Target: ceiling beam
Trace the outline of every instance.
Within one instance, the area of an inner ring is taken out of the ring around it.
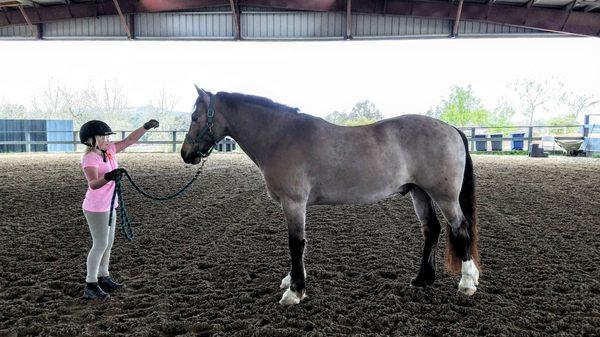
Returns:
[[[240,17],[238,13],[238,11],[239,7],[234,3],[234,0],[230,0],[230,3],[234,25],[234,30],[235,28],[234,35],[234,39],[237,40],[241,40],[240,21]]]
[[[456,16],[454,20],[453,28],[451,33],[450,37],[454,38],[458,36],[458,31],[460,20],[461,13],[463,5],[463,0],[460,0],[457,11]]]
[[[528,28],[585,35],[596,36],[600,28],[600,12],[575,12],[569,13],[562,9],[543,8],[534,6],[530,8],[488,3],[481,4],[468,2],[463,4],[461,14],[461,20],[471,20],[520,26]],[[226,6],[231,4],[229,0],[120,0],[119,4],[123,11],[127,13],[174,11],[183,10],[195,10],[212,6]],[[415,16],[427,18],[439,18],[451,20],[455,18],[457,8],[449,2],[427,2],[417,1],[387,0],[385,8],[385,14]],[[244,5],[314,11],[334,11],[343,12],[347,11],[347,0],[326,0],[322,1],[312,0],[239,0],[237,5]],[[94,2],[71,3],[73,17],[90,17],[106,15],[118,15],[117,11],[112,1],[102,2],[100,7]],[[71,19],[65,5],[54,5],[40,8],[43,16],[43,21],[34,19],[34,8],[24,8],[34,24],[53,21]],[[381,6],[374,6],[372,1],[356,1],[352,6],[352,13],[380,14]],[[5,13],[9,24],[20,25],[26,23],[19,11],[10,11]]]
[[[346,0],[346,34],[344,38],[348,40],[352,39],[352,4],[351,0]]]
[[[494,4],[494,0],[489,0],[487,4],[487,9],[485,17],[485,19],[486,21],[489,15],[489,13]]]
[[[38,2],[32,1],[32,4],[34,8],[38,18],[38,21],[42,21],[42,19],[41,14],[38,8],[40,6],[36,3]]]
[[[2,7],[2,9],[4,16],[3,16],[7,24],[7,25],[11,25],[12,23],[8,15],[8,13],[5,7]]]
[[[72,19],[73,17],[74,19],[73,13],[71,8],[71,4],[69,0],[66,0],[66,3],[68,11]]]
[[[590,4],[586,6],[585,5],[584,12],[589,12],[600,7],[600,3],[598,4]]]
[[[36,38],[37,36],[37,32],[31,21],[21,5],[19,5],[18,8],[19,10],[22,14],[27,23],[32,35],[32,37]]]
[[[572,2],[564,8],[568,12],[566,18],[565,18],[561,27],[561,31],[564,30],[564,27],[570,16],[572,12],[574,6],[576,2],[576,0],[572,0]]]
[[[113,0],[113,3],[115,7],[120,18],[122,24],[127,35],[128,39],[132,40],[132,35],[130,30],[129,25],[126,20],[120,7],[119,4],[118,0]]]
[[[16,7],[22,4],[21,3],[20,1],[6,1],[1,3],[0,2],[0,7],[4,8],[5,7]]]

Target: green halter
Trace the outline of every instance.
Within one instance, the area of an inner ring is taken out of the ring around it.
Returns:
[[[200,144],[203,140],[204,135],[208,134],[213,143],[207,152],[202,152],[198,149],[198,155],[202,157],[208,157],[213,150],[215,145],[217,141],[214,135],[212,128],[214,124],[214,117],[215,113],[213,95],[211,95],[207,112],[207,123],[199,133],[195,139],[188,134],[187,132],[184,140],[190,144]]]

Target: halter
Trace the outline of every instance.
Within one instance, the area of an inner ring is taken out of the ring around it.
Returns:
[[[195,139],[188,134],[190,133],[186,133],[185,140],[187,142],[194,145],[198,144],[202,141],[205,134],[208,134],[213,143],[207,152],[202,152],[198,149],[197,153],[200,157],[204,158],[209,156],[214,148],[216,141],[212,128],[214,124],[213,122],[215,113],[213,96],[211,94],[210,98],[209,105],[207,112],[207,123]]]

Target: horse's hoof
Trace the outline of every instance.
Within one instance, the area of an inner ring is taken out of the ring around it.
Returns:
[[[289,274],[284,278],[283,278],[280,285],[280,289],[286,289],[290,287],[291,280],[291,276]]]
[[[458,289],[458,293],[466,296],[469,297],[473,296],[476,291],[476,288],[474,287],[472,288],[460,288]]]
[[[458,292],[467,296],[471,296],[477,291],[476,285],[478,285],[479,272],[472,260],[463,261],[461,269],[462,276],[458,286]]]
[[[475,293],[477,289],[475,285],[475,281],[473,278],[469,277],[463,276],[459,284],[458,288],[458,292],[462,294],[470,297],[471,296]]]
[[[283,295],[280,301],[278,302],[282,305],[295,305],[300,303],[300,302],[304,297],[304,293],[300,294],[296,292],[291,290],[288,288]]]

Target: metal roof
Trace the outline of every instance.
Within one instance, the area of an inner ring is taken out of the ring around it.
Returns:
[[[143,0],[0,0],[0,27],[28,25],[34,35],[41,37],[42,25],[51,22],[118,15],[128,38],[135,38],[135,30],[134,14],[143,13],[206,11],[216,7],[229,8],[234,38],[240,38],[240,17],[243,6],[276,10],[318,12],[335,12],[341,15],[347,15],[345,34],[346,38],[352,38],[352,15],[370,14],[402,16],[422,18],[452,20],[454,27],[449,35],[456,36],[459,31],[459,26],[467,22],[473,22],[508,25],[546,31],[591,36],[600,36],[600,0],[457,0],[453,1],[435,0],[386,0],[368,1],[334,0],[319,1],[297,0],[286,1],[282,0]]]

